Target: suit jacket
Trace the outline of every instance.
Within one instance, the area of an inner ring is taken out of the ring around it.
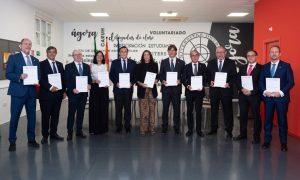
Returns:
[[[135,83],[135,73],[136,63],[135,61],[128,58],[127,59],[127,66],[126,73],[130,73],[130,81],[132,86],[128,89],[126,88],[121,88],[121,89],[117,87],[117,83],[119,83],[119,73],[124,73],[122,67],[121,63],[121,59],[117,59],[113,61],[112,62],[110,71],[109,75],[111,80],[114,84],[113,91],[114,93],[121,94],[124,92],[126,93],[124,94],[133,94],[133,87]]]
[[[191,91],[186,87],[192,85],[191,84],[191,77],[194,76],[193,70],[192,63],[185,65],[184,70],[183,76],[182,79],[183,84],[186,88],[185,91],[185,96],[188,97],[193,97],[197,95],[205,96],[205,90],[204,88],[207,83],[207,79],[206,66],[205,64],[198,62],[198,67],[197,76],[202,76],[202,83],[203,87],[202,91]]]
[[[247,76],[247,70],[248,64],[244,65],[239,68],[239,72],[237,76],[236,83],[237,87],[240,92],[239,93],[239,99],[246,99],[250,101],[261,101],[262,97],[261,92],[259,86],[259,80],[262,67],[263,66],[257,63],[256,63],[255,67],[252,67],[252,70],[250,76],[252,76],[253,86],[253,90],[251,91],[251,95],[249,96],[244,95],[242,91],[241,90],[243,89],[241,80],[241,76]]]
[[[136,82],[139,81],[143,83],[145,79],[147,71],[140,65],[142,64],[137,64],[136,66],[135,77]],[[137,92],[138,97],[140,98],[144,98],[145,94],[145,92],[146,88],[142,88],[144,87],[138,85]],[[158,64],[156,63],[154,63],[154,68],[149,67],[149,72],[155,73],[157,74],[155,79],[159,79],[158,72]],[[157,92],[157,87],[155,83],[153,89],[152,87],[152,92],[153,98],[156,98],[158,93]]]
[[[234,96],[233,85],[236,81],[237,72],[236,69],[235,61],[225,58],[225,61],[222,68],[221,72],[226,72],[227,74],[227,78],[226,83],[229,83],[229,87],[228,88],[212,87],[210,86],[209,91],[210,96],[215,96],[219,90],[223,96]],[[208,62],[207,71],[207,80],[209,84],[210,85],[210,82],[215,80],[215,73],[218,72],[218,64],[217,60],[219,59],[213,59]]]
[[[176,59],[176,63],[175,67],[174,72],[177,72],[178,76],[178,78],[181,82],[176,86],[169,86],[167,87],[163,85],[163,81],[166,81],[166,78],[167,72],[171,72],[171,67],[170,63],[169,58],[167,58],[161,61],[159,77],[161,82],[162,82],[161,91],[163,93],[169,93],[172,88],[173,93],[176,94],[181,94],[182,92],[182,77],[185,64],[185,62],[184,61],[177,58]]]
[[[72,90],[76,89],[76,76],[80,76],[80,75],[76,66],[74,62],[73,62],[71,63],[70,63],[65,66],[64,81],[67,91],[68,98],[79,98],[83,95],[84,97],[88,97],[88,92],[83,92],[78,94],[74,94]],[[90,68],[87,64],[82,62],[83,70],[83,75],[81,76],[87,76],[88,78],[88,84],[91,85],[92,83],[91,75],[90,72]]]
[[[52,85],[49,83],[48,76],[50,74],[54,74],[54,73],[51,66],[50,65],[48,59],[44,60],[45,61],[40,62],[41,74],[40,86],[39,90],[38,97],[40,100],[50,100],[56,98],[58,93],[62,100],[63,98],[63,93],[67,92],[66,91],[66,89],[64,81],[64,68],[62,63],[58,61],[56,61],[55,60],[58,71],[59,74],[60,72],[61,77],[62,89],[57,91],[58,92],[51,92],[50,89]]]
[[[285,61],[280,60],[278,66],[276,70],[273,78],[280,78],[280,89],[284,94],[284,96],[282,97],[276,98],[272,97],[263,97],[263,101],[266,102],[271,101],[271,98],[274,98],[275,103],[276,102],[289,103],[290,101],[290,91],[293,87],[295,85],[294,80],[293,72],[291,67],[289,63],[283,62]],[[268,63],[262,66],[262,69],[261,74],[259,80],[259,86],[261,90],[262,94],[266,89],[266,78],[272,78],[271,75],[271,62]]]
[[[10,82],[7,94],[8,95],[19,97],[24,97],[28,90],[30,97],[37,97],[36,88],[36,86],[32,85],[24,85],[23,80],[20,79],[21,74],[23,74],[23,66],[26,66],[26,64],[23,56],[22,53],[17,53],[17,54],[9,56],[9,58],[7,62],[7,65],[5,74],[6,78],[10,80]],[[41,77],[39,60],[36,58],[30,55],[32,63],[33,66],[37,66],[38,74],[38,79],[39,81]]]

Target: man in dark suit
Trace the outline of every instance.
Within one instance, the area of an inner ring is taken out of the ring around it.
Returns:
[[[184,68],[185,64],[185,62],[177,58],[176,59],[177,51],[177,47],[174,45],[170,45],[168,48],[168,52],[169,58],[167,58],[161,61],[159,77],[162,84],[161,89],[163,105],[162,124],[163,129],[161,133],[162,135],[167,133],[168,125],[168,115],[170,103],[172,100],[173,109],[174,113],[173,120],[174,125],[173,127],[176,134],[180,135],[181,133],[179,129],[180,125],[180,110],[182,87],[181,81]],[[177,72],[177,86],[168,86],[168,81],[167,83],[166,78],[167,72]]]
[[[40,107],[42,115],[42,135],[43,137],[40,143],[44,144],[48,142],[49,130],[49,122],[50,124],[50,139],[62,140],[65,139],[57,134],[57,128],[59,120],[59,117],[62,99],[66,99],[66,88],[64,82],[64,68],[62,63],[55,60],[56,55],[58,50],[53,46],[49,46],[46,51],[47,55],[47,59],[41,62],[40,61],[41,75],[40,86],[38,96],[40,104]],[[47,76],[53,74],[60,74],[61,79],[61,83],[62,89],[57,89],[59,88],[50,84]],[[51,117],[51,122],[49,121]]]
[[[195,102],[196,118],[196,129],[197,133],[200,137],[204,137],[204,133],[201,131],[202,117],[202,109],[203,99],[205,95],[205,91],[203,88],[207,83],[206,65],[199,62],[198,63],[199,56],[199,52],[196,50],[194,50],[190,52],[190,57],[192,61],[192,62],[186,65],[185,66],[183,74],[182,82],[186,88],[185,92],[187,107],[187,115],[188,127],[189,129],[185,136],[191,136],[193,133],[193,114],[194,104]],[[192,87],[191,82],[191,77],[194,76],[202,76],[202,88],[196,90]]]
[[[131,105],[133,90],[133,86],[135,82],[135,73],[136,63],[135,61],[128,58],[128,51],[127,47],[124,46],[120,48],[119,52],[120,58],[113,61],[112,62],[110,72],[110,78],[111,80],[114,84],[113,90],[115,103],[116,113],[116,124],[117,130],[116,128],[115,133],[119,133],[121,132],[123,127],[122,120],[122,111],[124,107],[124,117],[126,133],[131,133]],[[124,88],[120,87],[119,82],[119,74],[121,73],[129,73],[130,75],[130,82],[128,86],[128,88]]]
[[[211,128],[207,135],[217,134],[218,124],[218,120],[219,104],[221,100],[223,110],[225,125],[225,129],[227,133],[227,138],[232,138],[233,120],[233,115],[232,98],[234,94],[233,89],[233,84],[235,83],[237,74],[236,69],[235,61],[229,59],[224,56],[226,56],[226,52],[225,48],[220,46],[216,50],[216,54],[217,58],[209,61],[207,68],[207,80],[210,85],[209,92],[210,96],[211,110]],[[215,76],[216,72],[222,72],[227,74],[226,84],[224,84],[224,87],[215,87],[214,84]]]
[[[6,78],[10,80],[10,82],[7,95],[11,95],[11,115],[9,133],[9,143],[10,141],[9,151],[16,151],[16,142],[15,144],[17,138],[16,133],[18,127],[18,123],[23,106],[25,105],[27,118],[28,122],[27,129],[28,145],[34,147],[39,147],[39,144],[35,140],[35,134],[36,112],[36,84],[32,85],[24,85],[24,81],[29,75],[23,72],[23,66],[37,66],[37,70],[38,80],[40,79],[40,69],[39,60],[34,57],[29,55],[32,47],[32,42],[26,38],[22,40],[20,46],[22,52],[10,56],[7,62],[6,72],[5,74]]]
[[[83,138],[86,138],[86,136],[82,131],[82,125],[84,116],[84,112],[87,100],[88,94],[88,92],[79,92],[76,88],[76,76],[86,76],[88,80],[88,83],[87,90],[90,90],[92,81],[91,76],[90,69],[89,65],[86,64],[82,62],[82,55],[80,51],[78,50],[74,50],[72,54],[74,60],[75,61],[71,63],[66,65],[65,67],[64,82],[67,89],[68,103],[68,108],[69,106],[68,112],[67,125],[68,133],[67,140],[72,140],[73,129],[74,123],[74,119],[76,111],[77,111],[76,123],[76,127],[77,131],[76,136]]]
[[[293,87],[295,85],[294,81],[293,72],[291,67],[289,63],[284,62],[278,58],[281,56],[280,46],[275,45],[270,48],[269,55],[271,58],[271,62],[267,63],[268,64],[263,65],[259,81],[259,86],[263,94],[263,99],[265,111],[265,121],[264,125],[265,135],[265,140],[262,146],[263,150],[269,148],[272,137],[271,133],[272,133],[273,122],[274,114],[276,108],[278,118],[279,134],[281,145],[281,150],[284,152],[288,150],[287,145],[287,133],[288,129],[287,120],[287,116],[288,108],[290,100],[290,91]],[[280,80],[280,90],[273,92],[268,91],[266,85],[266,78],[277,78],[277,80]]]
[[[244,65],[240,67],[238,75],[237,74],[236,84],[239,91],[239,96],[240,118],[240,135],[237,136],[232,139],[236,140],[247,139],[247,121],[249,105],[251,107],[254,120],[254,131],[252,144],[256,144],[260,142],[261,124],[260,107],[262,96],[259,87],[259,83],[258,83],[261,71],[262,65],[261,65],[256,62],[257,56],[257,52],[253,50],[249,50],[251,51],[248,51],[247,56],[248,64]],[[252,76],[253,90],[246,89],[246,88],[242,86],[242,79],[241,81],[242,76]]]

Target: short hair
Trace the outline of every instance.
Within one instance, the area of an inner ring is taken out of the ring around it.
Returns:
[[[21,44],[22,44],[24,40],[29,40],[32,44],[32,41],[31,40],[27,38],[23,38],[20,43]]]
[[[119,50],[119,52],[120,52],[122,48],[126,48],[128,53],[128,48],[126,46],[122,46]]]
[[[57,53],[57,49],[53,46],[49,46],[46,50],[46,53],[48,53],[48,51],[52,50],[50,49],[55,49],[56,54]]]
[[[219,48],[223,48],[225,52],[227,50],[222,46],[220,46],[216,48],[216,53]]]
[[[192,52],[197,52],[198,56],[199,54],[199,52],[195,49],[191,51],[190,52],[190,57]]]
[[[177,51],[177,47],[173,44],[172,44],[168,46],[168,51],[170,51],[171,49],[175,49],[173,50]]]
[[[105,57],[102,51],[97,51],[94,56],[93,61],[94,64],[97,64],[97,56],[100,52],[101,53],[103,57],[102,62],[102,64],[105,64]]]
[[[269,52],[270,54],[270,50],[274,47],[278,48],[279,49],[279,53],[281,53],[280,47],[278,45],[274,45],[270,47],[272,48],[269,49]]]
[[[250,52],[254,52],[257,57],[258,53],[254,50],[249,50],[248,49],[247,54]]]
[[[76,49],[74,49],[72,53],[72,57],[74,55],[74,51],[78,51],[82,52],[80,50]]]

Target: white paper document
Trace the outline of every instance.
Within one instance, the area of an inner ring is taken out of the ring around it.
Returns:
[[[119,84],[120,88],[129,88],[130,86],[130,73],[119,73]]]
[[[48,80],[49,84],[58,88],[57,90],[61,90],[62,89],[61,74],[59,73],[55,73],[57,74],[48,74]]]
[[[280,91],[280,78],[266,78],[266,91],[272,92],[279,91]]]
[[[37,66],[23,66],[23,73],[28,75],[26,79],[23,80],[23,84],[25,85],[29,85],[38,84],[38,79]]]
[[[99,85],[99,87],[111,86],[110,85],[109,81],[109,76],[108,72],[98,72],[98,80],[102,81],[101,82]]]
[[[217,87],[225,87],[226,83],[227,75],[227,73],[221,72],[215,72],[214,86]]]
[[[250,91],[254,90],[253,89],[253,85],[252,76],[241,76],[242,87],[249,90]]]
[[[88,87],[88,77],[86,76],[76,76],[76,89],[80,92],[88,92],[87,85]]]
[[[191,76],[191,84],[192,90],[196,90],[201,89],[202,90],[203,83],[202,82],[202,76]]]
[[[177,72],[167,72],[166,78],[167,86],[177,86],[177,82],[178,78],[177,80],[178,75],[177,77]]]
[[[147,72],[145,77],[144,84],[147,84],[147,87],[152,88],[154,87],[154,82],[156,77],[156,73],[148,72]]]

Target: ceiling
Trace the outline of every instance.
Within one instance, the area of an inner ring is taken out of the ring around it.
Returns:
[[[163,12],[172,11],[178,13],[177,17],[188,17],[187,22],[254,22],[254,3],[259,0],[185,0],[182,2],[165,2],[161,0],[98,0],[95,2],[77,2],[73,0],[19,0],[25,3],[40,10],[40,11],[67,22],[157,22],[163,22],[159,14]],[[249,14],[244,17],[227,17],[227,15],[232,12],[248,12]],[[88,13],[108,13],[110,17],[93,17]]]

